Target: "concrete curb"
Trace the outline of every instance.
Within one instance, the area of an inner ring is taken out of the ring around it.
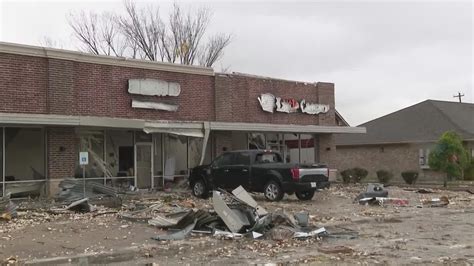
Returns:
[[[126,248],[119,250],[111,252],[97,253],[81,254],[77,255],[56,257],[41,259],[37,259],[21,262],[20,260],[20,264],[31,265],[82,265],[103,264],[116,263],[129,261],[135,258],[135,257],[140,250],[139,246],[131,246],[133,247]]]

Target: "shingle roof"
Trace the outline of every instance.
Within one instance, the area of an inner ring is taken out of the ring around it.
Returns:
[[[454,130],[464,139],[474,139],[474,104],[429,100],[422,102],[370,121],[358,126],[367,128],[367,134],[341,134],[336,136],[336,145],[353,145],[370,144],[393,143],[404,143],[430,141],[437,141],[443,132],[450,130]]]

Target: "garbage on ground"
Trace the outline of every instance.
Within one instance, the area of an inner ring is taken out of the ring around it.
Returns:
[[[282,239],[293,238],[301,239],[326,235],[327,233],[326,228],[317,228],[309,224],[309,215],[306,211],[298,213],[293,216],[286,213],[280,209],[270,213],[258,206],[257,202],[240,186],[231,194],[225,191],[213,191],[212,203],[214,208],[210,210],[198,209],[189,209],[166,213],[155,213],[153,217],[148,220],[148,224],[161,228],[168,228],[168,234],[159,235],[152,238],[156,240],[176,240],[186,238],[191,232],[200,233],[211,233],[214,237],[228,239],[235,239],[245,237],[256,239],[268,236],[274,239],[278,238]]]
[[[89,199],[87,198],[83,198],[83,199],[73,202],[65,208],[68,210],[70,210],[78,212],[90,212],[94,209],[93,208],[89,203]]]
[[[10,194],[8,194],[4,197],[0,198],[0,220],[10,220],[17,217],[17,205],[10,200]]]
[[[105,198],[110,198],[114,200],[116,207],[121,206],[121,201],[118,195],[118,189],[99,183],[95,182],[86,182],[84,194],[84,179],[65,179],[58,184],[60,189],[55,199],[66,204],[70,203],[87,198],[91,200],[97,200]]]
[[[384,185],[383,184],[375,183],[368,183],[367,186],[366,191],[361,193],[355,198],[354,202],[360,202],[361,199],[369,198],[382,197],[388,197],[388,191],[384,189]]]
[[[448,205],[449,204],[449,200],[447,196],[443,196],[439,198],[426,199],[422,199],[421,202],[424,206],[435,207],[443,207]]]
[[[369,197],[367,198],[363,198],[359,200],[359,204],[366,205],[376,205],[383,206],[387,205],[404,206],[408,206],[410,202],[406,199],[395,198],[379,197]]]
[[[188,225],[183,229],[178,231],[172,232],[168,233],[170,234],[163,235],[159,235],[152,238],[152,239],[159,240],[182,240],[186,238],[191,232],[195,226],[197,221],[196,218],[192,223]]]

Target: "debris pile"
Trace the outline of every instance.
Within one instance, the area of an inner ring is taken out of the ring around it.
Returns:
[[[449,200],[447,196],[441,196],[440,198],[424,199],[421,200],[421,202],[424,206],[435,207],[443,207],[448,205],[449,204]]]
[[[8,194],[4,197],[0,198],[0,220],[10,220],[17,217],[17,207],[10,199],[10,194]]]
[[[367,186],[366,191],[361,193],[355,198],[354,202],[358,202],[359,204],[366,205],[376,205],[383,206],[387,205],[404,206],[410,205],[407,199],[393,198],[388,197],[388,191],[384,189],[383,184],[373,183],[369,183]]]
[[[70,203],[87,198],[91,200],[97,200],[101,199],[108,198],[116,202],[114,205],[120,206],[121,204],[120,198],[118,196],[118,189],[95,182],[86,182],[85,187],[85,196],[84,193],[84,184],[82,179],[66,179],[61,181],[59,185],[60,190],[56,197],[57,200],[64,203]]]
[[[309,224],[309,215],[306,211],[298,213],[293,216],[288,214],[280,209],[272,213],[268,213],[264,208],[262,208],[241,186],[230,193],[223,191],[213,191],[213,195],[212,199],[213,209],[209,210],[199,209],[177,209],[173,212],[156,214],[151,218],[145,218],[150,225],[167,230],[167,234],[159,235],[152,238],[156,240],[182,240],[192,233],[209,234],[218,238],[233,239],[245,237],[254,238],[254,239],[267,236],[273,239],[296,238],[306,238],[322,236],[328,233],[325,228],[316,228]],[[130,218],[130,214],[138,219],[136,216],[139,212],[122,214],[122,218]]]

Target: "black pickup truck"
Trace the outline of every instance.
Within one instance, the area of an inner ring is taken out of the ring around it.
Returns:
[[[285,193],[290,194],[295,193],[298,199],[303,200],[308,200],[312,199],[316,190],[329,187],[328,175],[329,171],[327,167],[319,165],[307,165],[288,163],[284,163],[281,155],[277,152],[265,150],[245,150],[237,151],[227,152],[218,157],[209,165],[198,166],[192,169],[190,173],[189,180],[193,195],[197,197],[206,198],[211,190],[218,188],[229,190],[242,186],[248,191],[257,192],[263,192],[266,198],[271,201],[278,201],[282,199]]]

